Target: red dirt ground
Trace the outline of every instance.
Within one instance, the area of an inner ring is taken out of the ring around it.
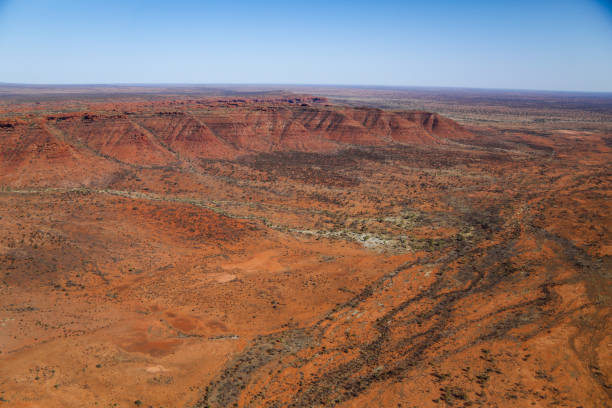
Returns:
[[[535,132],[523,127],[462,125],[436,113],[341,107],[323,98],[304,95],[270,95],[266,96],[72,101],[68,99],[4,104],[0,118],[0,406],[23,407],[286,407],[362,407],[527,406],[608,407],[612,400],[611,135],[577,128]]]

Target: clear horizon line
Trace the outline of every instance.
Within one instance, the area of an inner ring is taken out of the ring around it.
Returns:
[[[103,87],[107,86],[126,87],[185,87],[189,86],[202,87],[237,86],[294,87],[360,88],[383,89],[432,89],[495,91],[536,92],[565,93],[598,94],[612,94],[612,90],[597,91],[591,90],[561,89],[521,88],[474,87],[468,86],[413,85],[393,85],[371,84],[346,84],[324,83],[288,83],[244,82],[212,82],[208,83],[204,82],[106,82],[60,83],[14,82],[4,82],[0,81],[0,86],[46,87]]]

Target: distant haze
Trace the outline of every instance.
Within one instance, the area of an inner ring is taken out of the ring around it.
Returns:
[[[427,86],[596,91],[612,91],[612,7],[608,1],[570,0],[544,1],[359,1],[314,1],[302,2],[278,1],[126,1],[0,0],[0,82],[42,84],[141,83],[214,83],[329,84]]]

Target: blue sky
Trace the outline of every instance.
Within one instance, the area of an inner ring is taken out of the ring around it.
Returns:
[[[0,82],[33,83],[256,83],[397,85],[600,91],[612,91],[612,6],[609,1],[572,0],[456,1],[365,1],[355,0],[291,2],[283,1],[130,1],[0,0]]]

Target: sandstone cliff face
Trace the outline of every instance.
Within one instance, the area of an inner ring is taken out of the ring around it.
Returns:
[[[15,186],[20,186],[36,184],[68,187],[99,182],[118,169],[117,164],[110,161],[81,146],[68,142],[57,132],[44,123],[19,123],[12,126],[0,128],[0,181],[5,184]]]
[[[276,100],[193,101],[189,103],[118,104],[101,107],[94,112],[80,112],[44,115],[16,122],[5,121],[0,128],[1,181],[21,185],[62,179],[66,185],[89,184],[110,177],[123,166],[161,166],[176,165],[187,160],[232,160],[246,155],[275,152],[305,152],[330,153],[358,146],[385,146],[395,144],[437,145],[446,143],[450,138],[466,138],[468,132],[455,122],[434,113],[422,112],[396,112],[365,108],[348,108],[326,105],[322,99],[305,98],[285,99]],[[82,169],[89,169],[86,177]]]
[[[75,141],[84,145],[88,148],[103,155],[125,162],[143,165],[150,165],[154,164],[163,165],[169,164],[174,158],[173,154],[161,145],[154,136],[125,116],[92,117],[88,116],[49,124],[65,134],[69,140]]]

